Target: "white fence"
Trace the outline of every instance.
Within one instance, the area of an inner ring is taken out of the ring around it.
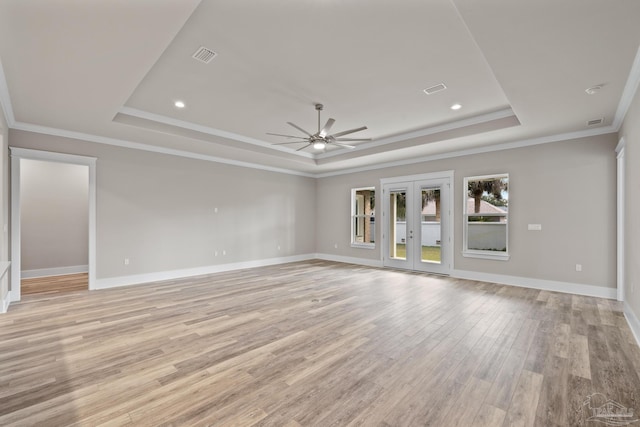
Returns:
[[[467,241],[467,245],[469,249],[488,250],[494,250],[501,251],[506,248],[507,237],[506,233],[507,233],[506,223],[492,222],[480,222],[476,223],[469,223]]]
[[[470,223],[468,230],[468,249],[495,250],[501,251],[505,249],[507,240],[505,223],[480,222],[478,223]],[[422,222],[421,227],[421,242],[422,246],[439,246],[441,238],[441,230],[439,222]],[[398,221],[396,224],[396,243],[406,243],[406,233],[407,227],[405,221]],[[372,241],[375,241],[375,226],[372,222]]]
[[[421,242],[422,246],[440,246],[441,235],[440,222],[422,222],[421,227]],[[396,224],[396,243],[406,243],[406,221],[398,221]]]

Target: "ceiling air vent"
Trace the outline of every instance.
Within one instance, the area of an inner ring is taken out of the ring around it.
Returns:
[[[200,47],[192,56],[193,58],[197,60],[205,63],[208,64],[217,54],[213,51],[209,49],[204,47]]]
[[[597,118],[599,119],[594,119],[587,121],[587,126],[594,126],[599,125],[603,123],[603,118]]]
[[[427,95],[431,95],[432,94],[443,90],[446,89],[446,85],[443,83],[441,83],[425,89],[424,90],[424,91]]]

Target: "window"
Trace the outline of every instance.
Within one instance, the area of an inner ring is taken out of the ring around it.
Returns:
[[[508,223],[509,179],[508,174],[500,174],[487,176],[469,177],[464,178],[464,193],[465,197],[463,206],[464,222],[463,238],[464,242],[463,253],[464,257],[472,257],[489,259],[508,260]]]
[[[375,187],[368,187],[351,189],[351,246],[356,247],[371,248],[375,248]]]

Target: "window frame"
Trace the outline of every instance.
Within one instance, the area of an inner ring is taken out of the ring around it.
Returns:
[[[506,178],[509,184],[510,178],[509,173],[500,173],[488,175],[464,177],[463,184],[463,207],[462,211],[463,223],[463,248],[462,253],[463,257],[474,258],[506,261],[510,259],[509,246],[509,210],[508,207],[504,214],[500,213],[489,213],[477,214],[474,212],[467,212],[469,193],[468,187],[470,181],[481,181],[498,178],[501,179]],[[478,216],[487,217],[505,217],[505,251],[486,250],[476,249],[468,249],[468,234],[469,218]]]
[[[364,220],[370,222],[372,217],[374,220],[374,225],[373,230],[375,230],[375,206],[373,209],[373,215],[357,214],[357,201],[356,197],[358,192],[364,190],[373,191],[374,193],[373,199],[375,200],[377,191],[374,185],[373,186],[365,187],[352,188],[350,193],[351,197],[350,234],[351,234],[350,241],[350,245],[355,248],[374,249],[376,248],[376,243],[360,242],[356,241],[356,230],[355,223],[357,218],[364,218]]]

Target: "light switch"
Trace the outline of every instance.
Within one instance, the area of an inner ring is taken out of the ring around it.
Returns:
[[[540,224],[528,224],[528,230],[531,231],[541,231],[542,229],[542,225]]]

